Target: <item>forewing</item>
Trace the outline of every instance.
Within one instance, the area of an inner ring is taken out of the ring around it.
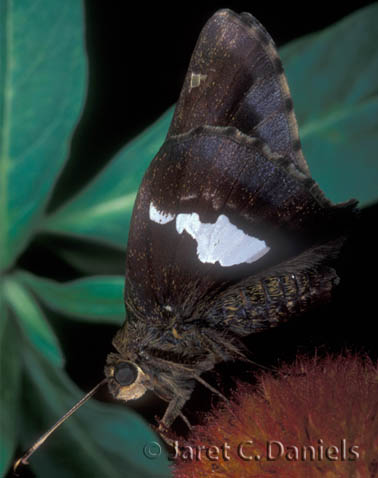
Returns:
[[[259,137],[268,144],[272,152],[276,152],[289,158],[298,169],[305,174],[309,175],[308,167],[301,150],[298,129],[293,109],[293,104],[282,65],[272,38],[262,25],[249,13],[237,14],[229,10],[220,10],[208,21],[201,33],[191,59],[188,70],[169,132],[169,136],[180,134],[202,125],[227,126],[234,126],[246,134]]]

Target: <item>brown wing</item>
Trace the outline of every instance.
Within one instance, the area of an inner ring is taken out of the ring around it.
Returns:
[[[272,152],[276,152],[290,159],[303,174],[309,175],[308,167],[301,150],[298,130],[289,89],[280,59],[272,39],[263,26],[249,13],[236,14],[229,10],[220,10],[208,21],[201,33],[193,53],[168,136],[180,134],[202,125],[225,126],[234,126],[246,134],[259,137],[268,144]]]
[[[201,299],[230,284],[281,262],[322,241],[327,241],[341,234],[350,216],[350,208],[331,205],[311,178],[300,148],[297,126],[285,76],[272,39],[255,18],[248,14],[238,15],[228,10],[221,10],[211,18],[202,31],[192,57],[166,142],[152,162],[141,185],[133,213],[128,243],[126,267],[126,303],[130,311],[158,320],[170,321],[174,316],[185,320],[191,317]]]
[[[291,162],[270,152],[269,147],[259,139],[250,137],[233,128],[205,126],[167,140],[151,164],[142,182],[133,212],[127,251],[126,274],[126,300],[129,307],[157,320],[164,315],[169,322],[170,317],[191,318],[198,303],[202,298],[227,284],[256,273],[299,253],[313,244],[337,236],[350,216],[350,207],[325,205],[314,192],[314,182],[291,167]]]

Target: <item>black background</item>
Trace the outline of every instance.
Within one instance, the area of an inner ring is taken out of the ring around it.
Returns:
[[[59,182],[49,207],[52,211],[64,200],[76,191],[107,163],[122,146],[154,121],[177,100],[191,54],[202,26],[217,9],[227,7],[237,12],[248,11],[258,18],[270,33],[278,46],[303,35],[325,28],[353,11],[372,2],[339,3],[334,11],[330,11],[330,3],[309,2],[295,3],[266,1],[262,2],[204,2],[197,4],[178,2],[170,4],[117,1],[85,0],[86,44],[89,60],[89,83],[85,107],[78,127],[74,136],[69,164]],[[358,226],[344,251],[339,270],[342,281],[332,304],[296,323],[252,339],[256,362],[268,365],[272,363],[272,357],[291,360],[297,352],[311,353],[315,350],[335,352],[341,350],[364,351],[376,358],[376,334],[374,324],[375,287],[371,278],[377,266],[376,242],[372,233],[377,216],[377,207],[373,206],[361,212]],[[106,354],[111,351],[111,339],[117,328],[111,326],[91,325],[70,321],[49,314],[57,330],[67,357],[67,372],[83,390],[88,390],[102,379]],[[37,239],[20,261],[21,265],[35,273],[65,280],[77,277],[77,271],[73,270],[51,251],[51,237]],[[151,421],[165,409],[148,397],[130,404]],[[125,255],[114,252],[114,266],[109,272],[123,273]],[[203,403],[203,388],[194,395],[191,408],[196,409],[196,403]],[[105,389],[97,398],[109,401],[109,395]]]

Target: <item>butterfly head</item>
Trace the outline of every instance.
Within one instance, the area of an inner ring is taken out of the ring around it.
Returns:
[[[138,365],[131,361],[122,359],[118,354],[110,354],[105,370],[105,374],[108,380],[108,386],[110,391],[115,398],[126,401],[139,398],[146,393],[148,381],[149,383],[148,377]]]

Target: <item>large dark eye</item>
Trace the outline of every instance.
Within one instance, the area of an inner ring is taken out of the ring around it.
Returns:
[[[130,362],[119,362],[115,367],[114,377],[117,382],[122,386],[126,386],[132,384],[136,380],[138,373],[137,367]]]

